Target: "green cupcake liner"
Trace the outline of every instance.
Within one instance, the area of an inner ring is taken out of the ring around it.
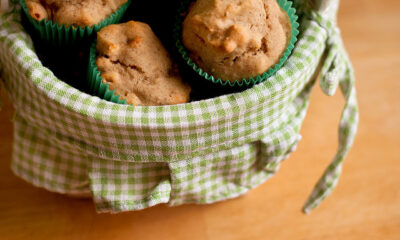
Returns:
[[[88,75],[87,75],[89,87],[91,93],[105,100],[120,104],[127,104],[127,103],[126,99],[121,99],[121,96],[116,94],[115,90],[110,90],[109,85],[103,82],[99,71],[96,64],[96,48],[97,40],[95,40],[92,44],[90,48],[89,58],[88,71]]]
[[[188,10],[189,4],[194,0],[183,0],[178,8],[178,13],[176,16],[175,25],[173,31],[173,35],[175,39],[175,44],[179,53],[187,64],[191,68],[199,75],[212,83],[219,84],[223,86],[238,87],[247,86],[252,86],[266,80],[279,70],[287,60],[291,53],[297,40],[298,31],[299,23],[297,22],[298,18],[295,8],[292,7],[293,2],[286,0],[277,0],[278,3],[283,10],[288,14],[291,24],[292,29],[291,34],[291,38],[289,44],[279,61],[279,62],[262,74],[255,77],[245,78],[240,81],[236,80],[232,82],[228,80],[223,80],[220,78],[216,78],[210,74],[203,70],[198,66],[196,64],[189,56],[189,52],[183,45],[181,37],[182,31],[182,26],[185,15],[184,13]]]
[[[29,13],[29,10],[26,5],[25,0],[20,0],[20,4],[22,7],[23,11],[32,25],[39,34],[41,39],[47,41],[56,46],[72,45],[77,43],[84,39],[86,39],[93,35],[97,32],[102,28],[106,26],[111,24],[118,23],[121,19],[129,6],[131,4],[131,0],[129,0],[113,13],[104,20],[99,23],[92,26],[78,27],[73,26],[59,25],[58,23],[51,20],[44,20],[38,21],[32,18]]]

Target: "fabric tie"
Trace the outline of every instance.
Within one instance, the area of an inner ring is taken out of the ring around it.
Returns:
[[[359,118],[355,87],[355,81],[353,69],[346,53],[340,36],[340,32],[336,25],[335,20],[329,17],[319,13],[310,11],[307,15],[317,21],[328,33],[327,48],[327,54],[321,70],[320,86],[322,90],[326,95],[330,96],[334,95],[339,84],[346,102],[341,117],[339,128],[339,144],[337,153],[315,186],[312,192],[303,207],[303,212],[308,213],[319,205],[330,194],[337,184],[342,170],[342,164],[353,143],[357,128]],[[337,1],[331,1],[333,5]]]

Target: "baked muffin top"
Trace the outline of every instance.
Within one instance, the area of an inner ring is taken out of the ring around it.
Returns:
[[[182,38],[184,46],[190,51],[190,56],[195,63],[205,71],[222,80],[239,81],[244,78],[254,77],[261,74],[277,63],[284,52],[290,40],[291,34],[291,26],[289,18],[285,11],[281,9],[276,0],[198,0],[192,4],[186,17],[183,23]]]
[[[39,21],[43,19],[50,20],[65,25],[81,26],[82,27],[95,25],[105,19],[125,3],[129,0],[25,0],[31,17]]]
[[[126,23],[110,25],[101,29],[97,34],[97,55],[96,63],[103,79],[103,82],[109,84],[110,88],[114,90],[120,95],[122,99],[126,99],[128,104],[141,105],[169,105],[189,102],[190,87],[182,81],[176,65],[171,60],[167,51],[148,25],[144,23],[134,21],[130,21]]]

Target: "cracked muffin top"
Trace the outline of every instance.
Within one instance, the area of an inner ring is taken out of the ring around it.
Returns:
[[[91,26],[101,22],[123,5],[129,0],[27,0],[25,1],[31,17],[39,21],[43,19],[50,20],[68,26]]]
[[[134,21],[130,21],[126,23],[110,25],[101,29],[97,34],[97,51],[96,64],[101,73],[104,83],[109,84],[110,88],[120,95],[122,99],[126,99],[128,104],[147,106],[156,105],[170,105],[188,102],[191,89],[188,85],[183,82],[179,74],[176,64],[173,64],[167,51],[148,25],[144,23]]]
[[[291,26],[289,18],[285,11],[281,9],[276,0],[198,0],[191,5],[188,14],[183,22],[182,37],[184,46],[189,50],[191,59],[201,68],[215,77],[230,81],[241,80],[244,78],[255,77],[263,73],[278,62],[285,50],[290,40],[291,34]]]

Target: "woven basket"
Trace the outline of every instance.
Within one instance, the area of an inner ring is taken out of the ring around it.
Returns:
[[[91,194],[98,212],[115,212],[141,209],[161,203],[176,205],[187,203],[209,203],[239,196],[267,180],[278,170],[279,165],[295,148],[300,138],[299,131],[307,109],[310,94],[321,65],[320,85],[326,94],[332,95],[339,85],[346,101],[339,128],[339,148],[337,154],[319,181],[303,209],[307,212],[318,205],[334,188],[340,174],[342,162],[352,144],[358,121],[358,115],[352,68],[343,47],[335,19],[338,1],[295,1],[300,24],[299,40],[285,65],[268,80],[242,92],[179,105],[150,107],[142,106],[135,107],[108,102],[82,92],[60,80],[38,60],[29,36],[20,24],[20,6],[10,3],[11,9],[0,16],[0,69],[5,88],[13,102],[16,112],[14,123],[14,138],[12,168],[15,174],[36,186],[55,192],[67,194]]]

